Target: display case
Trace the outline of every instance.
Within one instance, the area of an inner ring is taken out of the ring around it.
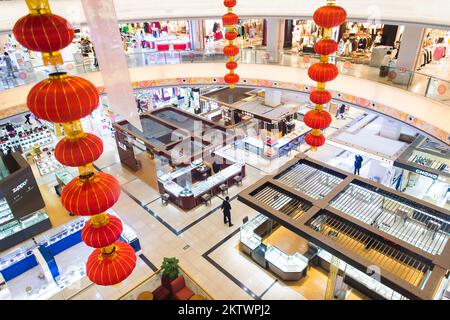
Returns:
[[[355,268],[341,260],[339,264],[339,269],[345,272],[346,277],[350,278],[354,281],[348,285],[355,288],[364,293],[370,297],[371,295],[366,293],[368,291],[372,291],[378,296],[388,300],[403,300],[408,299],[397,292],[391,289],[380,282],[376,279],[370,276]],[[332,255],[328,252],[320,248],[318,256],[326,262],[330,264]],[[366,290],[360,287],[362,286],[366,288]],[[376,295],[371,297],[376,298]],[[346,282],[350,282],[347,279]]]
[[[45,210],[40,210],[22,218],[14,220],[10,222],[0,226],[0,252],[15,245],[51,228],[51,224],[48,215]]]
[[[41,176],[47,175],[48,174],[53,173],[63,168],[63,166],[55,157],[53,153],[53,151],[48,151],[48,153],[42,153],[41,155],[37,155],[33,156],[33,159],[36,164],[36,165]]]
[[[240,247],[242,251],[250,255],[252,251],[256,249],[262,242],[262,238],[254,233],[255,229],[268,220],[267,216],[260,214],[240,227]]]
[[[6,198],[0,198],[0,225],[5,223],[13,219],[14,217],[14,216],[6,200]]]
[[[268,245],[268,247],[265,256],[269,269],[281,278],[281,279],[289,281],[296,281],[307,275],[308,259],[297,252],[292,255],[288,255],[284,253],[274,246]]]

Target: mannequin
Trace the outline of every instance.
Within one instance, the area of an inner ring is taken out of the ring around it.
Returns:
[[[344,56],[349,56],[352,50],[352,44],[349,39],[347,39],[344,45]]]
[[[338,44],[338,51],[340,54],[344,53],[344,48],[345,44],[343,39],[341,38]]]

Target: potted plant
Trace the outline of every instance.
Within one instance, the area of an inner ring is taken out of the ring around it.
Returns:
[[[179,269],[178,264],[179,260],[178,259],[174,257],[170,258],[165,257],[161,266],[162,271],[162,275],[161,282],[164,287],[170,290],[170,283],[179,276]]]

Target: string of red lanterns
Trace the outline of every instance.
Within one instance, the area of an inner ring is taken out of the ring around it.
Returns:
[[[338,70],[336,66],[329,62],[329,56],[338,50],[338,45],[336,41],[332,39],[332,28],[342,25],[345,22],[347,15],[346,11],[341,7],[335,5],[335,0],[327,0],[327,5],[316,10],[313,16],[315,23],[322,28],[323,38],[315,44],[314,49],[316,53],[320,54],[320,62],[312,65],[308,70],[308,74],[311,79],[317,82],[317,89],[310,92],[310,99],[315,105],[315,109],[306,113],[304,119],[305,124],[312,129],[305,137],[305,142],[311,146],[311,150],[316,150],[325,143],[325,138],[322,133],[322,130],[328,128],[332,121],[331,115],[324,109],[324,105],[330,102],[332,98],[331,93],[326,90],[326,83],[335,79],[338,75]]]
[[[108,174],[95,171],[92,163],[98,159],[103,151],[103,141],[95,135],[83,131],[80,119],[87,116],[99,106],[99,95],[95,85],[82,78],[68,75],[64,72],[50,73],[49,78],[35,85],[28,94],[27,103],[31,112],[38,118],[62,125],[66,136],[55,146],[55,158],[65,166],[78,167],[79,175],[63,188],[61,198],[63,206],[70,212],[78,216],[91,216],[82,231],[82,239],[88,246],[96,248],[89,257],[86,266],[86,274],[91,281],[100,285],[115,285],[128,277],[136,266],[136,254],[130,245],[119,240],[123,227],[119,218],[104,213],[118,201],[120,193],[120,185],[116,178]],[[59,51],[72,43],[74,35],[73,26],[65,19],[52,13],[47,0],[26,0],[30,13],[17,21],[13,29],[13,33],[20,44],[31,50],[41,52],[45,64],[57,66],[64,63]]]
[[[226,63],[226,67],[229,71],[229,73],[225,75],[224,80],[227,84],[229,84],[231,89],[235,88],[235,84],[239,82],[240,78],[234,71],[238,65],[235,60],[235,56],[239,55],[239,48],[234,44],[234,40],[238,37],[235,27],[238,23],[239,18],[236,14],[232,12],[237,2],[236,0],[224,0],[224,6],[228,8],[228,12],[222,18],[222,22],[225,27],[227,27],[227,31],[225,35],[225,38],[228,42],[227,46],[225,46],[223,52],[228,58],[228,62]]]

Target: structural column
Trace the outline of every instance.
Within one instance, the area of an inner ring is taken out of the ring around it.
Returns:
[[[410,74],[415,71],[415,69],[419,53],[421,49],[423,40],[424,32],[424,28],[420,26],[412,25],[406,25],[402,37],[398,54],[396,76],[393,80],[394,83],[403,84],[407,84],[410,80]],[[401,74],[406,71],[406,76]]]
[[[267,49],[273,57],[277,56],[278,52],[283,49],[284,39],[284,20],[272,18],[268,18],[267,21],[267,42],[266,40],[267,45]]]
[[[191,50],[201,51],[205,49],[205,34],[204,21],[202,20],[190,20],[189,23],[189,37],[191,45]]]

